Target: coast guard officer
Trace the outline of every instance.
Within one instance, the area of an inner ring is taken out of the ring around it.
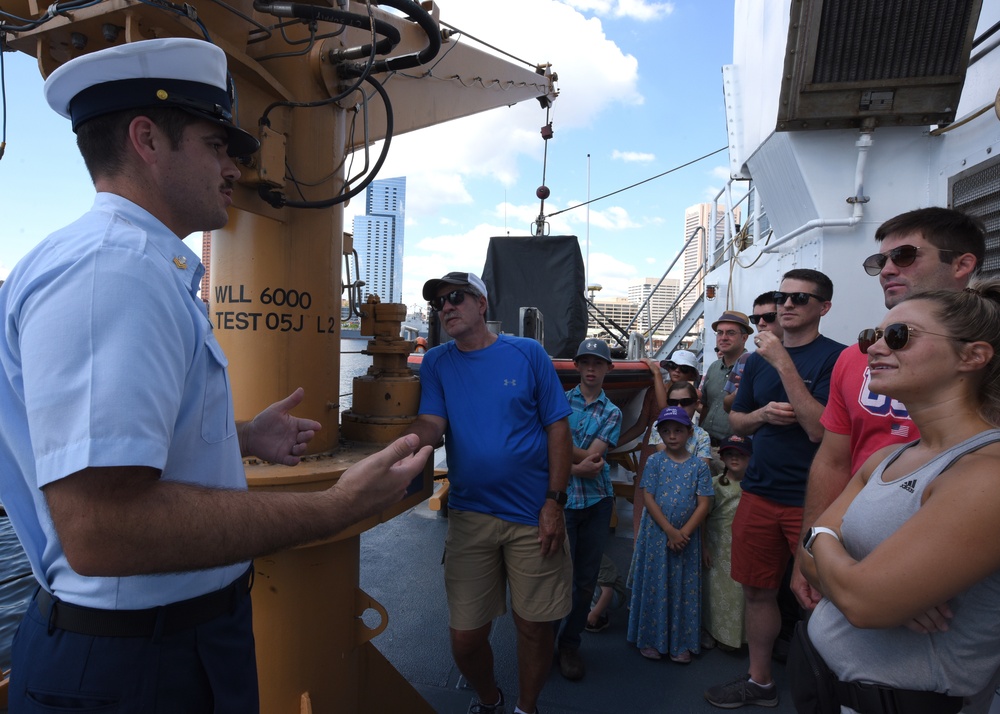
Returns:
[[[0,290],[4,332],[0,340],[0,495],[40,585],[14,640],[9,711],[194,712],[256,712],[258,705],[250,604],[251,558],[331,535],[399,499],[430,453],[409,436],[348,470],[334,487],[319,493],[248,493],[240,454],[291,466],[297,464],[320,424],[288,413],[302,401],[301,388],[246,423],[235,424],[225,360],[197,291],[205,268],[181,240],[190,233],[223,227],[239,173],[233,158],[257,151],[258,141],[233,124],[224,51],[205,41],[161,38],[110,48],[74,59],[53,72],[44,86],[49,105],[71,121],[83,156],[98,192],[92,209],[74,223],[50,235],[19,263]]]

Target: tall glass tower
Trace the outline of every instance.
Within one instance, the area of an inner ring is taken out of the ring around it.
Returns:
[[[402,271],[404,244],[406,177],[374,180],[366,189],[366,215],[354,217],[354,245],[359,254],[361,278],[365,283],[362,293],[362,299],[366,299],[370,294],[377,294],[383,302],[402,302]]]

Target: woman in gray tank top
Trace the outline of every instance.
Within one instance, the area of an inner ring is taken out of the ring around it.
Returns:
[[[874,683],[897,689],[940,693],[967,698],[963,711],[986,711],[1000,663],[1000,429],[1000,346],[1000,281],[979,279],[963,292],[936,291],[916,295],[892,308],[877,328],[861,332],[858,346],[868,355],[871,390],[904,402],[922,437],[914,443],[878,451],[866,462],[840,496],[805,536],[812,557],[802,570],[825,596],[810,619],[808,631],[814,646],[840,681]]]

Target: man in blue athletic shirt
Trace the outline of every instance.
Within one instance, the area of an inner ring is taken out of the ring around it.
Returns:
[[[568,419],[571,410],[549,357],[537,341],[491,333],[486,326],[487,287],[474,273],[453,272],[424,284],[423,296],[439,314],[444,331],[454,340],[429,350],[422,360],[420,415],[408,431],[419,435],[422,445],[435,445],[445,436],[449,471],[449,531],[446,543],[445,579],[450,615],[451,646],[457,666],[476,691],[479,701],[469,709],[474,714],[504,712],[504,699],[494,676],[492,651],[488,638],[493,620],[505,613],[508,579],[518,640],[519,695],[514,713],[535,714],[537,699],[551,668],[554,644],[553,623],[566,616],[571,610],[571,564],[563,511],[573,456]]]

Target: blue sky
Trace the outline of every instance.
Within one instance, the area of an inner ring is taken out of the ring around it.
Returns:
[[[560,95],[550,112],[555,134],[548,147],[546,214],[586,201],[588,189],[594,198],[650,177],[727,145],[721,67],[732,60],[733,0],[565,0],[506,0],[501,4],[470,0],[439,0],[442,20],[532,63],[550,62],[558,74]],[[482,271],[488,239],[494,235],[527,235],[540,207],[534,191],[541,184],[543,145],[539,130],[546,120],[545,111],[533,100],[395,138],[380,177],[407,176],[407,218],[404,264],[404,303],[421,303],[420,288],[425,280],[451,270]],[[7,111],[6,154],[0,162],[0,204],[7,219],[0,244],[0,279],[46,234],[72,220],[90,206],[94,190],[78,155],[68,122],[54,114],[42,99],[42,81],[33,59],[20,53],[4,55]],[[683,209],[711,199],[725,184],[727,161],[725,151],[695,165],[591,205],[589,213],[589,282],[603,285],[602,297],[623,295],[632,280],[661,275],[683,243]],[[576,234],[586,255],[587,209],[578,208],[551,218],[551,234]],[[347,210],[346,227],[350,231],[352,213],[363,210],[363,200],[355,199]]]

